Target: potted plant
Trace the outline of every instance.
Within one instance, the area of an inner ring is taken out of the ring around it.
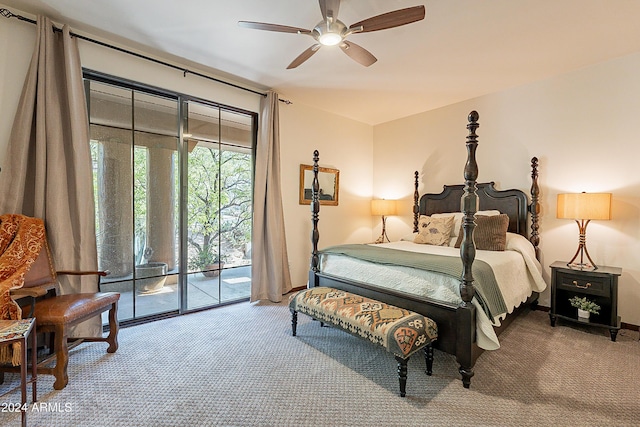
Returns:
[[[219,275],[219,271],[224,266],[224,262],[221,261],[219,256],[212,246],[204,246],[201,248],[197,248],[196,254],[189,259],[189,269],[193,271],[201,271],[205,277],[215,277]]]
[[[569,299],[570,304],[578,309],[578,318],[589,319],[591,313],[595,314],[599,314],[600,306],[594,302],[584,297],[581,298],[577,296],[575,296]]]

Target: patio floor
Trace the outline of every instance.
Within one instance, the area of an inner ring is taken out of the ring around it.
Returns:
[[[251,266],[241,266],[222,270],[218,277],[206,277],[201,273],[192,273],[187,276],[187,309],[191,310],[245,299],[250,296],[251,274]],[[122,321],[134,319],[134,305],[135,307],[135,319],[147,316],[178,310],[179,306],[179,295],[177,281],[179,275],[168,273],[165,285],[157,291],[151,292],[132,291],[134,281],[128,280],[111,283],[104,283],[100,286],[102,291],[118,291],[121,295],[118,307],[118,319]],[[107,323],[107,313],[103,313],[103,324]]]

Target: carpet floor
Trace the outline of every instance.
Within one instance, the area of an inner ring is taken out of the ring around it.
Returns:
[[[525,312],[502,334],[500,350],[485,352],[477,362],[470,390],[462,387],[454,357],[436,350],[433,377],[424,375],[424,358],[416,355],[409,362],[407,397],[399,398],[395,357],[373,344],[299,315],[298,337],[291,337],[289,310],[284,302],[233,305],[123,329],[119,333],[119,351],[107,355],[105,343],[85,343],[70,351],[69,385],[61,391],[53,391],[53,376],[38,376],[39,402],[28,409],[28,425],[52,427],[87,426],[393,426],[640,426],[640,344],[637,331],[621,330],[617,342],[611,342],[606,331],[560,323],[552,329],[546,312]],[[20,414],[3,411],[7,404],[20,402],[19,390],[0,398],[0,425],[19,425]],[[6,373],[0,393],[19,385],[19,375]]]

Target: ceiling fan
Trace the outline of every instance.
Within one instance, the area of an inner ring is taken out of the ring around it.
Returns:
[[[314,38],[317,42],[303,52],[288,65],[287,69],[296,68],[307,60],[323,46],[339,45],[342,51],[355,61],[365,66],[369,66],[376,62],[377,58],[364,48],[346,39],[350,34],[377,31],[396,27],[422,20],[425,16],[425,6],[418,6],[401,9],[375,16],[358,22],[348,26],[337,18],[341,0],[318,0],[323,19],[312,30],[282,25],[248,21],[238,21],[239,26],[254,29],[308,35]]]

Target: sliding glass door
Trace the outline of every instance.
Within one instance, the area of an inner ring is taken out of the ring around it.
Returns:
[[[93,164],[99,267],[112,273],[102,281],[102,290],[120,291],[119,318],[126,322],[156,315],[193,310],[248,298],[250,283],[251,201],[256,117],[252,114],[185,98],[176,94],[148,91],[116,82],[92,80],[90,74],[86,80]]]
[[[185,101],[183,105],[185,137],[187,148],[187,164],[186,243],[188,258],[188,271],[186,297],[188,310],[219,303],[223,303],[245,298],[250,294],[251,226],[252,221],[253,131],[253,119],[245,114],[223,110],[219,107],[193,101]]]

